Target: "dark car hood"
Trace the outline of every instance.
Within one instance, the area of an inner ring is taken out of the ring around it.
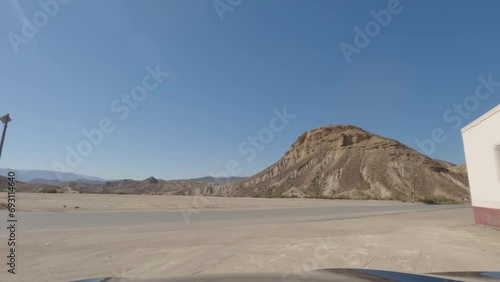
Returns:
[[[414,274],[379,270],[359,269],[325,269],[302,273],[300,275],[287,273],[283,274],[268,273],[230,274],[197,275],[193,276],[170,278],[142,280],[129,278],[120,278],[114,277],[90,279],[78,280],[73,282],[328,282],[338,282],[357,281],[362,282],[366,281],[403,282],[433,282],[462,281],[466,282],[473,281],[500,281],[500,272],[448,272],[424,274]]]

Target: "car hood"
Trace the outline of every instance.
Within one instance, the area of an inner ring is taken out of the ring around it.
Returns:
[[[227,274],[200,275],[171,278],[163,278],[144,280],[137,279],[112,277],[78,280],[72,282],[328,282],[338,282],[357,281],[361,282],[375,281],[394,282],[398,281],[411,282],[434,282],[461,281],[466,282],[473,281],[477,282],[484,281],[500,281],[500,272],[447,272],[423,274],[415,274],[380,270],[358,269],[323,269],[298,274],[286,273],[282,274],[270,273]]]

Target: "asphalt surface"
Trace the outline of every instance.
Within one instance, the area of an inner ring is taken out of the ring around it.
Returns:
[[[19,228],[24,231],[29,231],[63,229],[81,229],[115,227],[135,227],[146,226],[164,230],[181,230],[186,229],[240,226],[259,224],[294,223],[346,219],[370,217],[384,215],[409,213],[462,208],[468,208],[470,205],[423,205],[403,204],[398,206],[346,206],[277,208],[267,209],[193,209],[162,211],[82,211],[60,212],[17,212]],[[5,218],[6,213],[2,213]]]
[[[16,277],[9,276],[4,263],[4,271],[0,271],[0,281],[69,281],[93,277],[126,277],[147,279],[185,277],[187,281],[206,275],[271,273],[281,281],[284,274],[293,279],[295,274],[315,269],[348,268],[378,269],[411,273],[430,273],[448,271],[498,270],[500,254],[500,242],[498,231],[474,225],[472,211],[469,205],[428,206],[421,204],[370,201],[362,202],[353,201],[265,200],[227,199],[212,199],[208,209],[190,210],[168,210],[193,202],[190,198],[166,198],[153,204],[144,205],[143,197],[132,198],[116,197],[113,205],[98,205],[90,197],[80,198],[75,196],[73,200],[67,197],[49,202],[41,198],[36,206],[24,198],[22,209],[16,212],[19,267]],[[7,251],[7,231],[0,234],[0,250]],[[130,210],[103,210],[96,207],[113,208],[122,200],[129,200],[122,205]],[[244,208],[233,206],[241,203],[256,206]],[[62,208],[64,204],[69,207],[80,205],[80,209]],[[0,210],[0,221],[8,213]],[[44,212],[30,210],[50,208]],[[226,281],[239,281],[230,276]],[[163,209],[153,211],[152,206]]]

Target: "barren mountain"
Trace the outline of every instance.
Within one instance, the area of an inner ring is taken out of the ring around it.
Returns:
[[[15,185],[17,193],[18,192],[54,192],[60,189],[58,188],[60,187],[50,185],[40,184],[35,184],[27,183],[19,181],[16,179],[15,181],[16,185]],[[7,177],[3,176],[0,176],[0,190],[3,191],[7,191],[7,190],[10,186],[8,185],[9,181]]]
[[[221,178],[207,177],[182,180],[167,180],[157,179],[152,176],[140,181],[129,179],[103,182],[89,181],[83,180],[75,181],[59,182],[55,184],[60,192],[100,193],[125,194],[160,194],[183,195],[193,194],[196,191],[211,191],[212,187],[224,183],[230,183],[244,178],[239,177]]]
[[[429,158],[395,140],[376,135],[354,126],[344,125],[322,127],[303,133],[280,160],[256,175],[228,185],[215,187],[211,191],[199,190],[193,193],[210,194],[222,196],[246,196],[269,197],[285,196],[308,197],[368,198],[377,199],[391,198],[396,199],[421,199],[425,197],[441,197],[463,201],[469,201],[468,176],[461,171],[449,170],[454,165]]]
[[[450,171],[467,175],[467,168],[466,164],[461,164],[463,165],[458,165],[450,168]]]
[[[188,193],[185,191],[208,187],[208,183],[185,180],[179,180],[167,181],[150,177],[141,181],[127,179],[107,182],[103,185],[98,185],[98,192],[103,193],[112,193],[135,194],[164,194],[183,195]]]

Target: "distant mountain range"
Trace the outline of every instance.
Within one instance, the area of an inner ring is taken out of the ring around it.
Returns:
[[[67,181],[51,180],[35,179],[30,182],[25,182],[17,181],[17,191],[22,192],[74,193],[127,194],[159,194],[182,195],[193,195],[200,191],[209,190],[213,187],[230,184],[230,183],[244,179],[243,177],[218,178],[210,177],[206,177],[182,180],[164,180],[153,177],[149,177],[141,181],[128,179],[108,181],[80,180]],[[0,187],[7,187],[7,178],[4,176],[0,176]]]
[[[28,183],[20,181],[16,178],[16,182],[15,180],[16,186],[16,191],[23,192],[45,192],[49,193],[49,192],[53,193],[58,192],[63,192],[63,191],[60,187],[52,185],[42,184],[36,184]],[[3,192],[7,191],[10,186],[8,185],[10,181],[8,177],[1,175],[0,176],[0,191],[4,191]]]
[[[99,181],[103,182],[107,180],[96,177],[78,174],[67,172],[58,172],[47,170],[26,170],[20,169],[0,168],[0,175],[7,175],[8,172],[13,171],[16,173],[16,179],[20,181],[26,182],[30,182],[46,184],[51,184],[56,183],[62,181],[75,181],[79,180],[94,181]],[[60,178],[58,178],[58,174],[60,174]]]
[[[107,180],[96,177],[72,173],[61,173],[61,180],[57,178],[56,172],[48,170],[29,170],[11,169],[7,168],[5,169],[0,169],[0,184],[4,184],[1,188],[7,187],[7,174],[11,171],[15,171],[18,190],[22,192],[45,192],[49,191],[62,193],[67,192],[92,193],[153,194],[165,193],[168,194],[190,194],[189,190],[193,190],[197,188],[204,188],[208,186],[212,186],[228,184],[245,178],[243,177],[238,177],[218,178],[209,176],[191,179],[171,180],[167,181],[150,177],[142,181],[128,179],[120,180]]]
[[[26,170],[20,169],[0,168],[0,175],[6,176],[10,171],[14,171],[16,174],[16,179],[23,182],[36,184],[59,185],[62,183],[73,182],[77,182],[81,183],[84,182],[88,184],[102,184],[106,182],[121,181],[119,180],[106,180],[101,178],[85,175],[66,172],[61,173],[61,179],[58,179],[57,172],[48,170]],[[185,181],[200,182],[214,184],[226,184],[246,178],[244,177],[218,177],[206,176],[203,177],[188,179],[170,180],[176,182],[181,182]]]

